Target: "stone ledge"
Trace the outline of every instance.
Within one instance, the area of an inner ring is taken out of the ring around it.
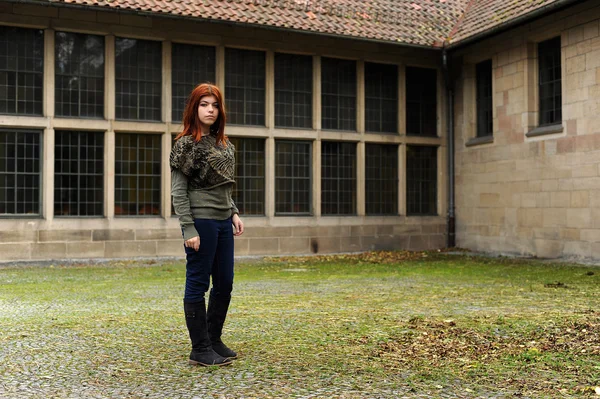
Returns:
[[[467,147],[480,145],[485,144],[493,143],[494,139],[493,135],[488,135],[490,136],[476,137],[471,139],[466,142],[465,145]]]
[[[553,124],[555,125],[541,126],[537,127],[533,129],[526,133],[526,137],[535,137],[552,134],[562,133],[564,130],[564,128],[562,124]]]

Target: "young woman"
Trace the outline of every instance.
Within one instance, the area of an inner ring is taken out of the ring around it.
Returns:
[[[192,347],[189,363],[202,366],[230,364],[237,355],[222,342],[221,335],[230,302],[234,275],[234,249],[233,236],[240,236],[245,229],[231,196],[235,167],[234,146],[229,142],[224,133],[226,114],[221,92],[217,86],[210,84],[200,84],[190,93],[183,117],[183,131],[177,136],[170,155],[173,206],[181,224],[186,256],[186,276],[184,300],[184,310]],[[205,303],[205,293],[209,290],[211,276],[212,282],[207,310]]]

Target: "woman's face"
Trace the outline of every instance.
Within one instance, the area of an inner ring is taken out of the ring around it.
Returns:
[[[201,98],[198,108],[198,116],[201,123],[206,126],[210,126],[214,124],[217,119],[219,115],[219,108],[220,104],[218,103],[216,98],[212,95],[208,95]]]

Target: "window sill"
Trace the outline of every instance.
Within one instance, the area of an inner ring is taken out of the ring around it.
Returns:
[[[562,133],[564,129],[562,124],[556,124],[552,125],[540,126],[533,129],[526,133],[526,137],[535,137],[552,134]]]
[[[475,146],[485,144],[493,143],[494,141],[493,135],[489,135],[489,136],[476,137],[469,140],[465,143],[465,146],[469,147],[471,146]]]

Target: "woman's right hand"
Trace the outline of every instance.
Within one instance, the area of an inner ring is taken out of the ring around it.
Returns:
[[[187,240],[186,239],[184,243],[185,247],[194,249],[194,251],[198,251],[199,250],[200,242],[200,238],[201,237],[197,236]]]

